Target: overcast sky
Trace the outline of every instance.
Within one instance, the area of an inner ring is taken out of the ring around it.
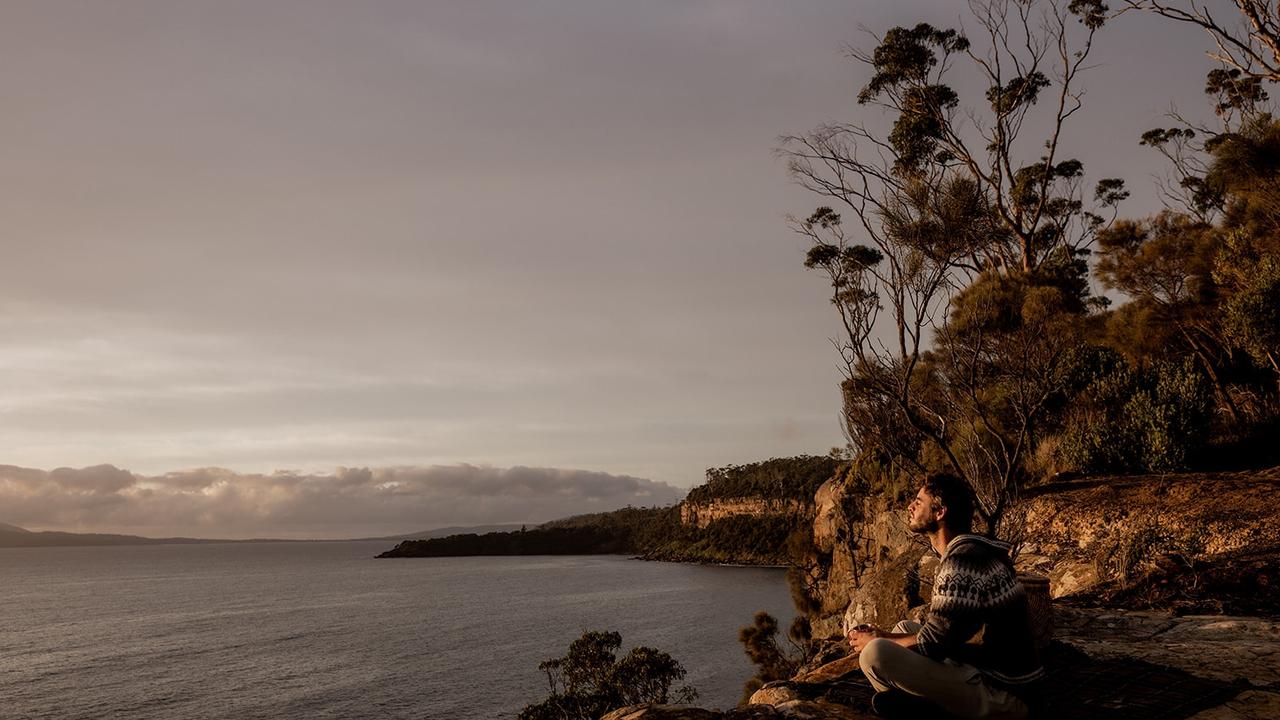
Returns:
[[[221,466],[223,485],[262,489],[279,469],[313,479],[307,491],[337,493],[340,467],[416,467],[420,477],[504,475],[531,468],[572,485],[561,502],[502,512],[500,484],[476,485],[497,498],[480,513],[462,482],[422,492],[434,514],[372,513],[356,524],[322,511],[288,526],[392,533],[439,525],[544,519],[596,507],[591,483],[606,483],[609,502],[648,504],[701,482],[706,467],[825,450],[840,443],[833,312],[820,279],[802,269],[803,245],[784,228],[783,215],[808,212],[818,201],[791,185],[773,151],[777,135],[864,116],[853,100],[867,73],[843,54],[894,23],[956,24],[960,2],[597,0],[325,1],[9,0],[0,10],[0,213],[5,261],[0,266],[0,464],[45,469],[110,465],[135,473],[110,502],[135,503],[167,473]],[[1136,140],[1172,106],[1200,111],[1204,37],[1150,17],[1125,17],[1100,34],[1086,104],[1067,142],[1092,179],[1121,175],[1137,186],[1126,211],[1136,215],[1156,208],[1147,177],[1162,167]],[[137,512],[97,518],[75,493],[42,475],[24,485],[0,476],[0,521],[55,529],[156,530],[181,534],[268,534],[288,512],[275,505],[254,528],[222,520],[183,532],[181,514],[143,528]],[[281,490],[273,503],[303,502]]]

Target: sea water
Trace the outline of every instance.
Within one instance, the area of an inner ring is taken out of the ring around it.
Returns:
[[[118,718],[203,720],[256,718],[449,719],[514,717],[524,705],[547,695],[546,678],[536,667],[541,660],[561,655],[586,630],[618,630],[624,649],[643,644],[668,652],[684,665],[704,707],[732,707],[751,669],[735,636],[756,610],[768,610],[785,626],[793,616],[782,570],[655,563],[616,556],[457,558],[374,560],[386,542],[314,542],[20,549],[0,549],[0,718]]]

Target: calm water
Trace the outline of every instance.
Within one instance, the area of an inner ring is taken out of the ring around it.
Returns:
[[[525,703],[546,695],[545,680],[535,668],[540,660],[559,655],[586,629],[615,629],[623,633],[623,650],[640,643],[668,651],[684,664],[704,706],[731,706],[750,671],[735,634],[761,608],[789,623],[791,612],[783,573],[779,570],[691,566],[605,557],[472,558],[372,560],[388,543],[344,542],[132,547],[0,549],[0,718],[415,718],[501,718],[514,716]]]

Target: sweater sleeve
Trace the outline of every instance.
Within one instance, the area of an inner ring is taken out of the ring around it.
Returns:
[[[930,658],[938,660],[949,656],[953,657],[983,626],[981,607],[974,601],[974,589],[983,583],[980,574],[954,563],[945,562],[939,571],[931,600],[929,613],[923,626],[917,637],[917,651]]]
[[[931,659],[940,660],[949,656],[954,657],[958,649],[978,632],[982,624],[976,613],[966,612],[957,609],[952,611],[931,608],[928,617],[917,637],[917,651]]]

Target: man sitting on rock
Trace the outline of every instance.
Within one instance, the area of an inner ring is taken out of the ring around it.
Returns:
[[[971,533],[975,496],[966,482],[947,473],[927,476],[908,510],[909,529],[926,537],[941,558],[925,623],[901,622],[890,633],[866,624],[851,630],[847,639],[859,656],[859,664],[877,692],[872,701],[874,712],[885,717],[938,718],[946,713],[961,718],[1026,718],[1029,703],[1044,673],[1031,632],[1026,595],[1015,575],[1006,544]],[[981,631],[980,641],[970,642]]]

